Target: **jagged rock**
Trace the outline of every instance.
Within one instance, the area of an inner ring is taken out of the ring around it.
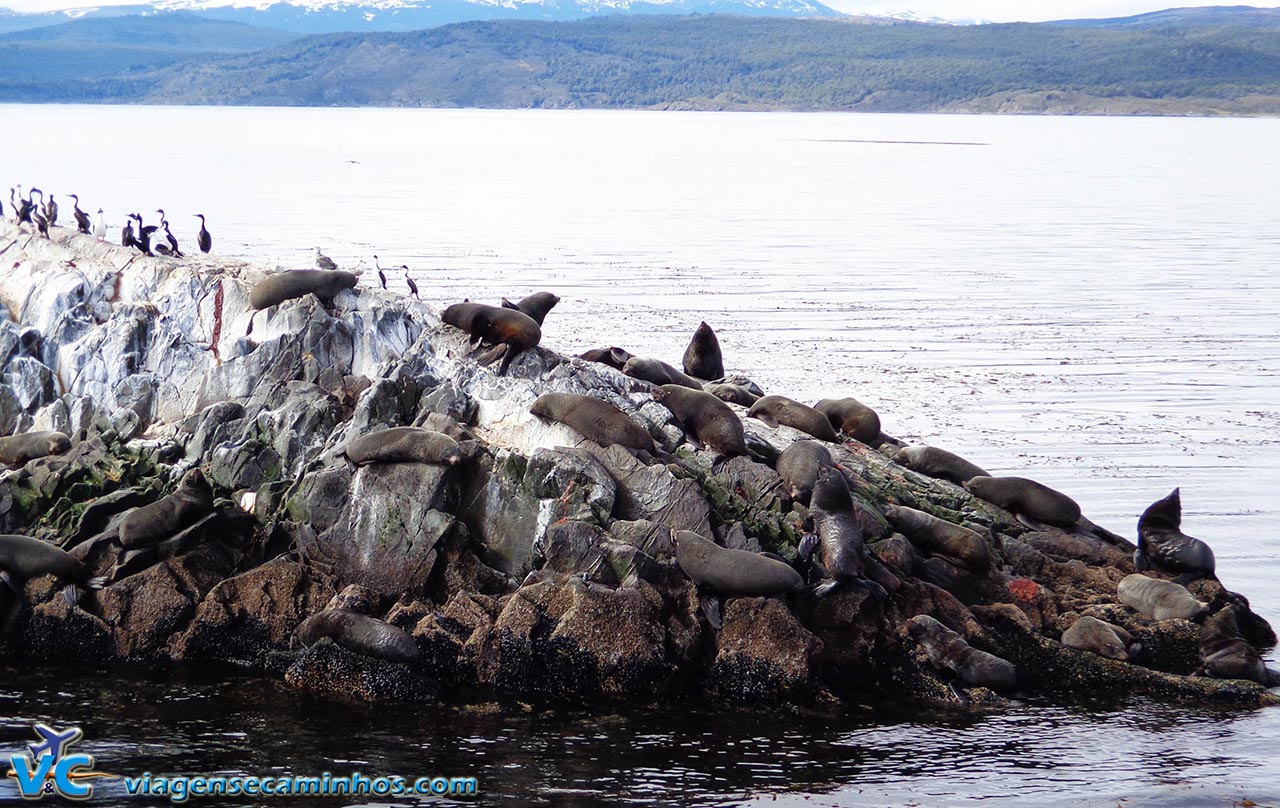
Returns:
[[[477,665],[497,613],[497,602],[491,598],[463,591],[456,594],[439,612],[423,616],[410,630],[420,648],[419,662],[434,675],[448,682],[460,685],[473,685],[477,683]],[[393,615],[388,615],[389,622],[394,622]]]
[[[718,640],[719,649],[710,672],[713,687],[724,697],[737,702],[763,702],[786,701],[808,703],[815,700],[820,686],[817,680],[817,660],[823,649],[823,643],[803,627],[782,601],[775,598],[736,598],[726,604]]]
[[[294,688],[309,692],[368,701],[422,702],[437,700],[440,691],[439,684],[410,665],[359,655],[341,647],[330,640],[326,639],[299,652],[296,660],[284,674],[285,682]]]

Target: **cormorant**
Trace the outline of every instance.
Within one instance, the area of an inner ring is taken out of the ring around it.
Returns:
[[[122,229],[121,244],[125,247],[137,247],[139,246],[134,234],[132,226],[132,215],[126,216],[126,222]]]
[[[202,253],[210,253],[212,241],[210,235],[205,226],[205,216],[202,214],[195,214],[195,216],[201,219],[201,227],[197,237],[198,246]]]
[[[318,245],[315,249],[315,263],[318,268],[325,270],[337,270],[337,265],[333,260],[322,254]]]
[[[75,193],[70,195],[74,202],[73,215],[77,224],[78,231],[83,234],[90,234],[90,220],[88,215],[78,207],[78,197]]]
[[[386,290],[387,286],[386,277],[383,269],[380,265],[379,260],[377,255],[374,255],[375,265],[382,289]]]
[[[58,206],[52,193],[43,205],[43,212],[44,216],[47,220],[48,226],[55,226],[58,215]]]
[[[161,216],[161,227],[164,231],[168,243],[167,248],[167,254],[179,258],[184,257],[179,248],[178,242],[169,229],[169,224],[162,209],[156,210]]]
[[[420,299],[417,286],[416,284],[409,275],[409,271],[407,265],[402,265],[402,269],[405,274],[405,279],[411,295],[416,299]]]
[[[99,208],[97,211],[98,220],[94,228],[94,234],[98,241],[105,241],[107,234],[107,227],[105,223],[103,208]]]

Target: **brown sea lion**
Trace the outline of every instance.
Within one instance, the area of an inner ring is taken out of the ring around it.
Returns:
[[[547,314],[561,299],[553,293],[543,291],[532,294],[515,303],[513,303],[504,297],[501,302],[502,307],[517,310],[532,318],[540,327],[543,323]]]
[[[658,387],[653,399],[671,411],[695,440],[707,445],[726,456],[748,455],[741,419],[722,401],[709,393],[674,384],[668,384]]]
[[[687,375],[668,364],[659,360],[641,357],[631,357],[623,367],[623,374],[650,382],[657,385],[674,384],[703,392],[703,386],[701,382]]]
[[[1234,606],[1227,606],[1205,620],[1200,630],[1199,655],[1204,673],[1215,678],[1250,680],[1265,685],[1269,685],[1269,675],[1260,654],[1245,640],[1240,631]]]
[[[1151,578],[1136,572],[1123,578],[1116,589],[1119,602],[1158,621],[1173,619],[1183,619],[1192,620],[1206,611],[1208,604],[1198,600],[1183,586],[1174,582]]]
[[[798,591],[804,587],[804,582],[799,573],[786,563],[758,553],[724,548],[692,531],[677,531],[674,536],[677,547],[677,563],[690,579],[724,597],[752,597],[777,595]]]
[[[402,426],[375,431],[352,439],[343,446],[342,453],[355,465],[362,466],[374,463],[423,463],[439,465],[458,465],[463,458],[458,442],[447,435],[421,427]]]
[[[971,647],[967,641],[934,618],[927,615],[917,615],[907,622],[909,633],[923,649],[931,665],[940,672],[951,672],[967,685],[985,687],[998,691],[1009,691],[1016,685],[1016,669],[1010,662],[986,652]]]
[[[354,288],[358,281],[358,273],[326,270],[290,270],[272,275],[254,285],[250,293],[250,305],[257,311],[312,293],[323,302],[328,303],[343,290]]]
[[[484,304],[466,302],[451,305],[445,309],[441,316],[443,322],[467,332],[473,342],[488,342],[495,347],[479,358],[478,362],[483,365],[489,364],[501,357],[502,361],[498,371],[499,376],[504,374],[515,356],[538,345],[541,338],[541,329],[537,322],[523,312]]]
[[[839,437],[826,416],[815,409],[780,395],[769,395],[761,398],[751,405],[747,415],[760,420],[771,427],[776,427],[780,424],[799,430],[821,440],[838,443]]]
[[[939,518],[925,512],[904,506],[895,506],[885,510],[884,515],[898,530],[928,554],[946,557],[973,571],[982,572],[990,568],[991,562],[990,548],[984,538],[975,531]]]
[[[615,405],[596,397],[564,393],[547,393],[539,397],[529,409],[533,415],[562,423],[587,438],[603,446],[617,445],[654,454],[655,448],[651,435]]]
[[[988,472],[972,463],[948,451],[934,447],[917,445],[893,449],[889,455],[894,461],[919,473],[960,484],[979,476],[991,476]]]
[[[0,438],[0,464],[11,466],[21,466],[34,459],[64,453],[70,449],[71,445],[69,437],[61,432],[51,431],[37,431],[24,433]]]
[[[1216,561],[1213,551],[1204,541],[1181,533],[1181,512],[1180,489],[1175,488],[1172,493],[1148,507],[1138,521],[1138,547],[1134,555],[1135,566],[1140,572],[1153,569],[1179,576],[1177,580],[1184,583],[1201,578],[1215,577]]]
[[[777,461],[776,470],[783,482],[784,488],[794,501],[808,504],[820,473],[824,469],[834,467],[834,463],[828,450],[820,442],[813,440],[801,440],[794,443],[782,452]]]
[[[978,497],[1028,519],[1060,527],[1073,527],[1081,517],[1081,507],[1069,497],[1036,481],[1020,477],[1001,477],[979,476],[966,481],[964,487]]]
[[[695,378],[708,381],[720,379],[725,375],[721,350],[715,333],[705,321],[700,323],[684,353],[682,362],[685,373]]]
[[[1086,615],[1077,620],[1062,636],[1062,646],[1090,652],[1106,658],[1122,661],[1134,660],[1141,649],[1141,644],[1135,642],[1131,634],[1121,627]]]
[[[822,399],[813,408],[826,415],[832,427],[849,438],[869,445],[875,442],[880,435],[881,429],[880,419],[874,410],[853,398],[847,397],[838,399]]]
[[[168,538],[199,520],[213,511],[213,497],[212,490],[200,469],[194,468],[184,474],[175,491],[155,502],[138,508],[126,515],[120,525],[118,534],[120,545],[128,550],[155,543]]]
[[[866,589],[879,600],[888,595],[883,587],[868,577],[868,564],[870,553],[865,544],[862,525],[867,519],[860,519],[855,510],[862,507],[852,498],[844,475],[834,468],[820,469],[811,497],[810,509],[817,535],[816,547],[819,562],[832,581],[816,588],[814,594],[818,597],[825,597],[843,585],[852,584]],[[813,540],[805,540],[799,551],[803,557],[815,550]]]
[[[624,349],[614,346],[589,350],[579,355],[578,358],[588,361],[605,364],[618,370],[622,371],[626,364],[634,355]]]
[[[21,597],[21,583],[33,578],[51,574],[88,589],[100,589],[106,585],[106,578],[90,577],[90,570],[81,562],[63,550],[47,542],[21,535],[0,534],[0,570],[6,583]]]
[[[745,387],[733,384],[721,383],[703,385],[705,391],[724,401],[750,408],[760,397]]]
[[[327,609],[305,619],[295,630],[295,639],[307,647],[326,637],[353,652],[396,662],[408,662],[417,658],[419,651],[417,644],[408,633],[381,620],[347,609]]]

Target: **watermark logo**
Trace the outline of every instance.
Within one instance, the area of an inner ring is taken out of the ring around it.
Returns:
[[[84,781],[97,777],[113,777],[107,774],[93,771],[94,759],[91,755],[70,753],[69,748],[83,737],[83,732],[78,726],[60,731],[43,724],[35,724],[34,729],[41,741],[28,746],[29,754],[11,755],[9,777],[15,779],[20,793],[24,799],[35,800],[54,794],[72,800],[86,800],[92,796],[93,786]]]

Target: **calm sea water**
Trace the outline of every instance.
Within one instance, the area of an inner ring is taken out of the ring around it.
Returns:
[[[1144,506],[1181,485],[1186,529],[1214,545],[1222,580],[1280,625],[1280,459],[1280,227],[1280,121],[785,114],[155,108],[0,106],[0,118],[32,140],[0,157],[0,182],[34,184],[60,195],[77,192],[90,212],[102,206],[116,234],[126,212],[164,208],[184,244],[193,241],[196,211],[207,214],[217,252],[304,268],[315,245],[344,266],[408,266],[427,300],[440,304],[553,290],[563,298],[544,328],[544,345],[567,352],[610,344],[675,362],[701,319],[717,329],[729,367],[799,400],[850,394],[878,408],[888,433],[953,449],[996,473],[1031,475],[1074,496],[1093,520],[1129,536]],[[487,803],[574,805],[606,800],[691,805],[1027,804],[1280,805],[1280,713],[1085,701],[1068,707],[1033,702],[981,718],[874,710],[835,720],[772,714],[725,715],[704,707],[651,710],[527,709],[517,705],[411,710],[329,705],[251,679],[129,672],[79,673],[22,669],[0,671],[0,745],[17,748],[34,720],[81,723],[101,769],[125,771],[367,770],[477,775]]]

